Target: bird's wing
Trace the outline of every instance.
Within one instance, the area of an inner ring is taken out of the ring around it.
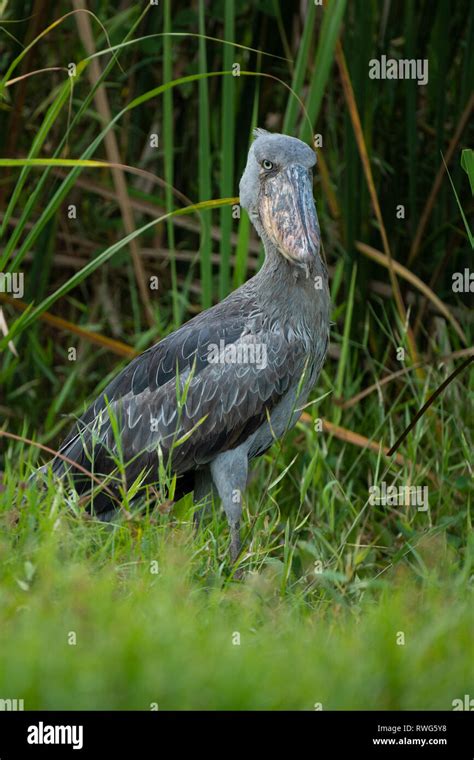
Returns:
[[[235,447],[258,429],[293,382],[297,383],[303,369],[305,356],[302,344],[279,327],[266,324],[262,319],[244,320],[239,312],[225,310],[215,312],[216,319],[194,319],[131,362],[112,382],[75,425],[59,452],[75,460],[85,462],[84,455],[94,447],[95,472],[111,470],[104,462],[109,453],[117,451],[116,430],[120,430],[120,446],[125,463],[133,459],[138,463],[132,473],[139,472],[145,463],[156,469],[156,453],[160,446],[165,458],[171,454],[173,471],[183,473],[212,460],[218,453]]]

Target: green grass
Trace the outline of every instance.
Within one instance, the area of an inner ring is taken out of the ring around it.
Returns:
[[[2,524],[9,523],[8,535],[0,541],[2,626],[0,632],[0,694],[25,699],[25,709],[149,709],[156,701],[161,709],[313,709],[320,702],[323,709],[451,709],[451,701],[469,692],[472,685],[472,599],[466,591],[466,567],[459,568],[441,538],[427,543],[421,552],[428,564],[423,584],[410,570],[389,571],[377,592],[359,590],[359,602],[351,607],[325,599],[324,587],[336,581],[317,579],[310,571],[281,593],[282,565],[275,561],[249,574],[242,584],[226,584],[215,554],[215,544],[224,541],[210,529],[196,542],[188,521],[164,519],[153,525],[146,519],[109,529],[92,522],[65,516],[60,499],[35,505],[33,499],[15,527],[11,507],[1,512]]]

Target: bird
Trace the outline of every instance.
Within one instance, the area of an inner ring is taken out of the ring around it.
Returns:
[[[114,477],[119,453],[123,460],[127,488],[139,480],[142,485],[157,484],[164,467],[176,479],[175,500],[192,491],[198,516],[214,496],[220,498],[229,525],[231,563],[236,563],[241,553],[241,517],[251,461],[268,451],[274,442],[296,425],[303,407],[320,374],[329,346],[330,300],[327,268],[321,253],[321,237],[311,180],[317,156],[311,147],[296,137],[255,129],[240,184],[240,200],[264,246],[265,260],[257,273],[220,302],[189,320],[131,361],[107,386],[80,418],[76,420],[53,460],[39,469],[43,476],[50,468],[57,479],[70,478],[78,494],[84,493],[104,477],[107,485],[91,497],[88,508],[99,520],[111,521],[117,513],[121,490]]]

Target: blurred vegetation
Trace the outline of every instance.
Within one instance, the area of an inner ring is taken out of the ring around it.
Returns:
[[[66,518],[59,500],[49,513],[33,502],[16,527],[9,518],[9,537],[0,544],[1,573],[0,694],[24,699],[26,709],[174,709],[452,709],[452,701],[470,693],[472,681],[472,614],[465,588],[466,572],[456,567],[454,555],[437,539],[419,548],[426,565],[425,588],[421,595],[411,571],[389,573],[386,584],[364,591],[362,602],[349,608],[330,591],[334,578],[294,579],[282,597],[282,569],[268,564],[248,574],[245,583],[228,587],[217,570],[212,540],[196,541],[189,525],[175,526],[165,517],[161,524],[130,523],[112,532],[105,527]],[[328,586],[326,600],[317,600]],[[10,515],[3,513],[2,526]]]
[[[309,142],[321,135],[314,189],[334,305],[331,352],[312,400],[296,429],[253,466],[246,519],[245,582],[236,585],[228,571],[226,522],[218,512],[193,539],[191,499],[104,527],[86,518],[54,483],[43,495],[25,484],[34,466],[48,457],[37,446],[0,436],[2,483],[0,487],[0,696],[25,697],[28,707],[169,707],[312,708],[445,708],[468,691],[473,676],[470,593],[472,588],[472,374],[469,367],[446,388],[391,458],[385,454],[441,382],[473,353],[469,292],[453,293],[452,275],[472,265],[472,252],[462,214],[472,220],[472,192],[460,154],[472,145],[474,6],[468,2],[378,2],[331,0],[322,7],[306,2],[204,0],[149,3],[48,2],[0,3],[0,177],[0,271],[25,273],[24,303],[0,292],[5,328],[0,336],[0,430],[55,449],[70,422],[135,352],[144,349],[249,278],[261,264],[262,248],[245,214],[235,219],[234,205],[254,126],[295,135]],[[429,510],[368,504],[368,487],[379,482],[429,486]],[[429,59],[429,81],[369,79],[369,60],[386,57]],[[67,631],[78,631],[78,647],[67,645]],[[406,646],[395,643],[398,631],[406,632]],[[235,630],[243,635],[240,647],[231,644]]]

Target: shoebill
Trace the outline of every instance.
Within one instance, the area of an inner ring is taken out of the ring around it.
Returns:
[[[202,507],[214,492],[220,497],[230,527],[230,553],[233,563],[240,553],[240,520],[250,461],[266,452],[274,441],[295,425],[307,398],[318,377],[328,348],[330,302],[326,267],[320,255],[320,232],[312,190],[312,170],[317,160],[314,151],[299,139],[258,129],[251,147],[240,185],[240,199],[265,247],[265,261],[257,274],[221,302],[196,316],[125,366],[75,424],[58,452],[68,460],[57,457],[48,465],[58,477],[70,476],[78,493],[88,492],[97,483],[83,473],[85,469],[99,479],[106,477],[107,489],[99,490],[90,503],[92,512],[103,520],[110,520],[120,502],[118,485],[114,479],[118,446],[125,466],[127,488],[142,474],[142,484],[157,484],[159,459],[177,476],[175,499],[194,490],[194,500]]]

